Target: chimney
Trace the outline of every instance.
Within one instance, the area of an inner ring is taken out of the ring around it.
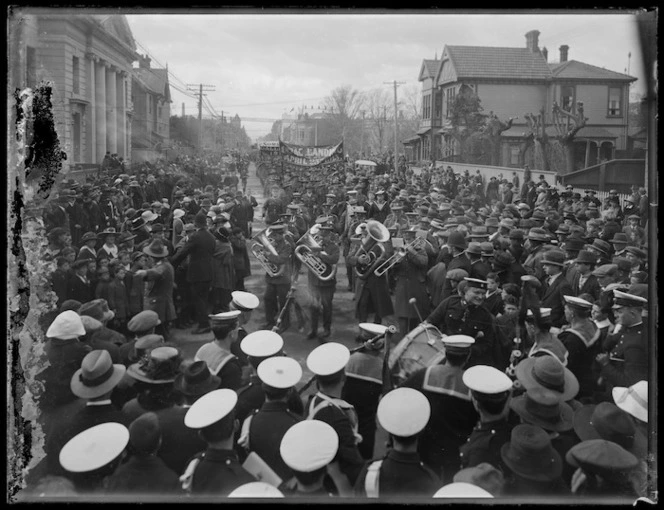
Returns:
[[[538,37],[540,33],[538,30],[532,30],[525,34],[526,40],[526,47],[532,52],[539,52],[538,43]]]
[[[139,68],[142,69],[150,69],[150,64],[151,60],[146,54],[145,56],[139,55]]]
[[[566,62],[568,59],[568,54],[569,46],[567,45],[561,45],[559,49],[560,51],[560,62]]]
[[[545,47],[543,47],[542,51],[541,51],[544,58],[547,63],[548,61],[548,49]]]

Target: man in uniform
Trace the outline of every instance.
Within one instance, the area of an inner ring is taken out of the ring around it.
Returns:
[[[467,246],[463,233],[458,231],[452,231],[449,235],[446,245],[448,248],[451,255],[451,259],[447,265],[447,271],[454,269],[462,269],[470,274],[471,265],[469,260],[465,253]],[[443,302],[454,293],[450,282],[446,278],[441,295],[441,301]],[[442,260],[439,256],[438,261]]]
[[[271,225],[279,219],[279,215],[283,214],[286,208],[284,202],[279,197],[279,188],[273,187],[270,192],[270,197],[263,203],[263,213],[262,217],[267,225]]]
[[[253,310],[259,306],[259,298],[251,293],[243,291],[234,291],[231,293],[232,299],[230,306],[230,310],[237,310],[242,313],[238,318],[239,325],[235,341],[231,345],[230,351],[237,357],[243,367],[248,366],[247,358],[240,348],[241,341],[249,334],[244,327],[251,319]]]
[[[527,254],[525,261],[523,262],[523,266],[529,274],[534,275],[538,280],[542,281],[545,275],[541,262],[543,256],[546,249],[545,247],[549,240],[546,229],[541,228],[532,228],[528,233],[526,246]]]
[[[465,443],[477,422],[478,416],[471,401],[469,389],[463,381],[462,377],[471,352],[471,347],[475,342],[474,338],[462,334],[443,337],[446,355],[443,364],[435,365],[415,371],[401,386],[419,390],[426,396],[431,406],[431,418],[420,438],[418,450],[423,461],[437,473],[444,483],[450,483],[454,474],[460,469],[459,448]]]
[[[199,348],[194,357],[195,361],[205,361],[211,373],[221,378],[221,388],[239,389],[241,385],[242,371],[239,361],[230,351],[230,345],[235,339],[240,311],[235,310],[214,315],[208,315],[212,331],[214,335],[214,340],[203,345]]]
[[[382,427],[389,433],[392,446],[388,450],[384,458],[370,463],[362,470],[355,484],[355,495],[373,498],[395,496],[431,497],[441,486],[440,478],[428,467],[421,462],[418,447],[419,435],[428,423],[431,413],[430,403],[421,392],[411,388],[397,388],[386,394],[378,404],[377,417]]]
[[[189,409],[184,418],[185,426],[199,431],[199,435],[207,444],[207,449],[192,459],[181,478],[184,490],[196,495],[205,495],[226,496],[237,487],[255,480],[252,476],[242,468],[233,447],[234,431],[239,427],[234,410],[237,400],[237,394],[229,389],[219,389],[211,392],[196,401]]]
[[[408,220],[404,213],[404,204],[399,198],[390,204],[389,206],[391,213],[385,218],[384,225],[388,228],[395,227],[397,228],[396,237],[400,237],[402,230],[407,229],[409,225]]]
[[[641,380],[648,380],[649,368],[647,330],[644,326],[642,318],[642,310],[648,303],[646,299],[641,297],[617,290],[613,290],[614,300],[613,308],[617,323],[622,326],[617,334],[607,340],[608,344],[613,346],[609,353],[601,353],[595,358],[601,367],[601,376],[609,392],[615,387],[628,387]]]
[[[276,256],[266,250],[266,256],[269,262],[278,265],[280,274],[276,276],[272,276],[266,273],[265,277],[266,285],[264,297],[266,320],[266,324],[261,328],[267,330],[272,328],[276,323],[278,313],[285,305],[287,295],[291,285],[291,258],[293,250],[291,246],[284,238],[284,234],[287,226],[283,224],[275,224],[270,227],[270,235],[273,239],[273,246],[277,253]],[[280,332],[287,330],[290,325],[289,314],[285,313],[283,316],[283,321],[281,325]]]
[[[471,391],[471,400],[479,416],[479,422],[472,432],[466,444],[460,447],[460,458],[462,468],[473,467],[485,461],[498,469],[505,471],[502,461],[500,451],[502,445],[509,441],[512,427],[508,420],[512,381],[505,373],[492,367],[480,365],[467,369],[463,375],[462,380]]]
[[[350,358],[350,351],[342,344],[335,342],[329,342],[319,346],[308,355],[306,362],[309,369],[315,376],[318,389],[317,393],[310,397],[307,407],[307,419],[314,419],[323,421],[333,427],[339,437],[339,447],[336,459],[341,470],[346,476],[351,484],[355,482],[364,462],[357,445],[362,439],[358,431],[358,420],[357,413],[353,406],[341,398],[345,377],[345,368]]]
[[[310,270],[308,272],[308,287],[312,296],[312,300],[310,308],[311,318],[311,330],[306,339],[312,339],[317,337],[318,323],[319,315],[322,309],[323,321],[323,332],[320,337],[322,340],[328,338],[331,334],[332,310],[332,303],[336,286],[336,264],[338,263],[340,252],[338,245],[332,241],[331,234],[333,229],[332,225],[325,223],[320,226],[319,233],[321,239],[319,247],[311,247],[314,256],[318,257],[321,261],[329,266],[334,266],[331,280],[322,280]]]
[[[472,366],[480,364],[495,366],[497,360],[494,352],[497,340],[495,334],[495,320],[484,304],[488,282],[470,278],[463,278],[467,285],[463,295],[456,294],[443,301],[426,319],[425,323],[433,324],[443,333],[448,335],[461,334],[470,336],[476,340],[471,348],[471,354],[468,365]]]

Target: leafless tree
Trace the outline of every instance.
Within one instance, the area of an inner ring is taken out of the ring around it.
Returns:
[[[553,105],[553,122],[561,144],[564,147],[566,159],[566,173],[574,172],[575,168],[574,141],[575,137],[579,130],[585,126],[588,119],[584,117],[584,113],[583,102],[577,100],[576,111],[568,111],[563,109],[555,101]]]

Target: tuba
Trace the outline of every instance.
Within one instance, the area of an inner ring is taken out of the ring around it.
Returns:
[[[368,263],[364,265],[358,264],[355,269],[356,275],[361,279],[365,280],[370,276],[384,257],[386,250],[382,243],[387,242],[390,238],[390,234],[387,228],[381,222],[374,220],[368,220],[366,224],[367,233],[369,237],[368,241],[363,241],[356,255],[358,256],[367,255],[370,259]],[[380,256],[372,251],[374,246],[377,246],[380,251]]]
[[[327,281],[335,277],[336,271],[336,265],[331,265],[324,262],[318,257],[312,249],[320,247],[321,238],[317,235],[320,225],[316,224],[297,241],[297,245],[294,251],[295,256],[321,281]]]
[[[272,244],[270,239],[267,235],[268,228],[264,229],[251,238],[254,242],[251,247],[251,251],[261,265],[270,277],[274,277],[281,276],[285,270],[285,265],[279,266],[269,261],[266,254],[266,251],[277,257],[278,253]]]
[[[390,257],[375,268],[374,273],[376,276],[380,277],[395,265],[404,259],[408,251],[418,249],[424,245],[426,239],[423,237],[417,237],[408,244],[400,248]]]

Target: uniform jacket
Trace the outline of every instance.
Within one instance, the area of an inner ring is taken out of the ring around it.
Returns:
[[[648,346],[647,341],[648,337],[647,328],[641,322],[640,324],[621,329],[609,342],[615,345],[611,351],[609,363],[601,369],[601,375],[610,389],[616,386],[629,387],[641,380],[648,380],[649,372]]]
[[[139,495],[148,494],[158,495],[177,494],[182,494],[181,486],[178,474],[166,466],[164,462],[157,455],[136,455],[131,456],[128,460],[119,466],[114,473],[107,478],[106,492],[110,494],[126,495],[131,494]]]
[[[446,266],[444,262],[437,262],[433,267],[428,270],[426,282],[427,282],[427,289],[431,299],[431,306],[434,308],[438,306],[442,300],[442,291],[447,271]]]
[[[568,352],[568,358],[567,367],[576,377],[579,383],[579,392],[577,398],[592,396],[595,389],[595,385],[596,381],[590,368],[592,367],[596,356],[600,351],[600,331],[591,319],[587,319],[576,327],[563,329],[558,335],[558,339],[563,343]]]
[[[236,488],[247,483],[255,481],[254,477],[247,472],[242,468],[234,451],[230,450],[220,450],[209,448],[201,455],[201,460],[194,472],[192,484],[192,495],[204,494],[222,496],[226,496]]]
[[[130,317],[128,295],[124,280],[119,280],[116,278],[110,282],[108,292],[108,302],[109,308],[115,312],[115,317],[122,321]]]
[[[329,265],[335,265],[338,263],[340,256],[340,250],[338,244],[334,242],[330,236],[328,240],[322,244],[323,251],[314,253],[321,261]],[[329,280],[323,281],[316,276],[307,267],[308,280],[309,285],[316,287],[336,287],[336,267],[334,270],[334,277]]]
[[[236,418],[242,423],[247,416],[254,411],[260,409],[265,401],[265,396],[260,379],[255,373],[250,376],[248,384],[237,390],[238,396],[238,401],[236,405]],[[288,407],[290,411],[297,415],[302,416],[304,412],[304,407],[301,398],[295,390],[289,393],[288,402]]]
[[[212,280],[213,268],[213,258],[215,247],[215,238],[207,229],[203,228],[193,233],[180,251],[177,252],[171,259],[173,266],[177,266],[181,262],[189,255],[189,262],[187,272],[187,282],[208,282]]]
[[[395,272],[396,280],[396,285],[394,293],[394,312],[397,317],[418,318],[417,312],[414,307],[409,302],[409,298],[416,298],[418,309],[423,316],[428,315],[430,310],[429,299],[426,286],[426,275],[428,263],[428,258],[424,248],[420,248],[414,253],[408,252],[401,262],[397,263],[391,271]]]
[[[388,278],[387,273],[380,277],[371,272],[367,278],[355,278],[356,283],[355,292],[355,299],[357,304],[360,305],[360,300],[365,289],[371,294],[374,310],[380,317],[385,317],[394,313],[393,305],[389,294],[388,285]],[[357,268],[358,264],[358,255],[356,251],[355,253],[347,258],[347,264],[351,264]],[[370,248],[377,258],[380,256],[380,251],[377,244]]]
[[[197,430],[189,428],[184,425],[184,417],[190,406],[173,406],[156,412],[160,424],[162,436],[162,443],[157,455],[163,460],[167,467],[179,475],[183,473],[187,466],[189,460],[198,453],[206,450],[206,444],[200,437]]]
[[[504,472],[509,472],[507,467],[503,463],[500,451],[502,446],[506,443],[510,441],[512,426],[506,418],[492,422],[484,423],[478,423],[465,444],[460,447],[460,459],[462,468],[474,467],[481,463],[486,462]]]
[[[276,257],[268,252],[266,254],[269,261],[274,264],[278,265],[280,269],[283,269],[283,274],[275,277],[269,276],[266,272],[265,277],[266,282],[272,284],[277,285],[290,284],[292,273],[292,262],[291,260],[293,249],[291,245],[284,236],[284,241],[272,243],[277,253]]]

